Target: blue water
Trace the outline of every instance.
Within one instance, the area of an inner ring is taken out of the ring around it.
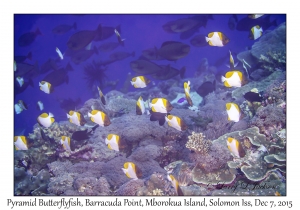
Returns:
[[[129,15],[127,14],[119,15],[25,15],[14,15],[14,55],[27,55],[28,52],[32,52],[32,61],[26,60],[25,62],[33,64],[38,61],[39,67],[50,58],[56,59],[59,58],[54,48],[58,47],[63,53],[67,50],[67,42],[71,35],[81,30],[95,30],[99,24],[112,27],[121,26],[121,35],[125,40],[125,47],[120,46],[112,52],[120,51],[135,52],[135,57],[130,57],[120,61],[115,62],[107,66],[106,74],[110,81],[119,79],[120,81],[116,89],[119,90],[123,85],[128,72],[134,73],[130,67],[130,62],[139,58],[143,50],[155,47],[159,48],[164,41],[179,41],[191,45],[190,53],[185,57],[174,62],[165,60],[159,61],[153,61],[159,64],[171,64],[174,68],[179,69],[186,66],[186,77],[193,77],[194,74],[202,58],[207,58],[209,63],[212,64],[218,59],[226,54],[230,50],[237,53],[245,50],[246,47],[251,47],[255,41],[248,38],[249,31],[244,31],[230,30],[228,26],[228,20],[232,15],[213,15],[214,20],[208,20],[206,27],[201,27],[198,32],[189,39],[183,40],[179,38],[180,34],[174,33],[167,33],[161,26],[170,21],[193,16],[191,14],[173,15]],[[93,61],[107,60],[111,52],[107,53],[99,52],[99,55],[94,55],[86,61],[78,65],[71,62],[69,56],[57,64],[63,68],[70,62],[75,71],[69,73],[69,84],[64,84],[56,87],[54,92],[50,94],[46,94],[39,89],[39,83],[48,73],[39,76],[33,79],[34,84],[34,88],[29,87],[22,93],[16,96],[14,103],[22,99],[28,106],[28,110],[24,111],[20,114],[14,114],[15,135],[19,135],[19,131],[25,129],[25,135],[31,132],[38,116],[43,112],[54,114],[56,121],[67,120],[66,112],[60,108],[59,103],[56,99],[65,99],[70,98],[74,99],[81,98],[82,105],[87,100],[95,97],[94,93],[87,87],[83,72],[84,66]],[[190,44],[191,38],[198,34],[207,34],[214,31],[219,31],[225,34],[231,41],[224,47],[195,47]],[[36,31],[37,27],[41,30],[42,36],[37,36],[34,42],[28,46],[24,47],[18,47],[18,39],[22,34],[32,31]],[[63,24],[72,25],[75,21],[77,25],[77,30],[72,29],[64,35],[56,35],[52,33],[52,29],[57,26]],[[271,15],[271,21],[276,19],[278,25],[286,21],[286,15]],[[93,46],[98,46],[106,42],[117,42],[116,36],[112,36],[108,39],[97,42],[93,42]],[[45,109],[40,112],[36,107],[37,101],[43,101]],[[112,89],[106,88],[101,91],[105,94]],[[239,20],[247,16],[243,14],[237,16]],[[219,66],[218,71],[223,70],[227,66]],[[129,91],[136,91],[132,86]],[[273,26],[268,29],[272,31],[275,27]]]

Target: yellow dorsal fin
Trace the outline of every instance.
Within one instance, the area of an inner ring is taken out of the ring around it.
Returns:
[[[235,142],[237,150],[239,147],[239,141],[237,140]]]
[[[157,103],[158,99],[159,98],[155,98],[152,100],[152,104],[153,104]]]
[[[127,169],[128,169],[128,164],[131,162],[127,162],[125,163],[124,164],[124,168]]]
[[[208,34],[208,37],[211,38],[214,34],[214,32],[212,32]]]
[[[229,78],[233,75],[234,71],[230,71],[226,73],[225,76],[227,78]]]
[[[135,77],[131,79],[133,80],[131,81],[136,82],[137,77]]]
[[[239,113],[240,111],[240,110],[237,104],[233,103],[233,105],[238,111]]]
[[[223,36],[222,32],[218,32],[218,37],[219,35],[220,40],[223,40]]]
[[[96,110],[92,110],[91,113],[93,115],[95,115],[100,111]]]
[[[113,135],[114,134],[108,134],[107,139],[110,140],[112,139]]]
[[[119,146],[120,137],[119,136],[115,134],[116,140],[116,142]]]
[[[143,76],[141,76],[139,77],[141,81],[143,81],[146,85],[145,77]]]
[[[40,116],[40,117],[45,118],[49,117],[48,116],[48,114],[46,113],[42,113]]]
[[[179,126],[181,125],[181,118],[177,117],[176,116],[176,120]]]
[[[75,112],[71,110],[70,112],[69,110],[69,114],[71,117],[74,113]]]
[[[232,103],[226,103],[226,110],[230,110],[230,109],[232,105]]]
[[[234,139],[235,138],[229,137],[228,138],[228,142],[231,143],[232,143],[232,142]]]
[[[80,121],[81,117],[80,113],[76,112],[76,115],[79,121]]]
[[[167,108],[167,101],[168,103],[167,99],[163,98],[162,97],[162,101],[165,108]]]
[[[25,136],[20,136],[22,141],[25,145],[27,145],[27,141]]]

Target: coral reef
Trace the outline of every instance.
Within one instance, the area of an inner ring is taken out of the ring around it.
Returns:
[[[198,154],[204,155],[208,154],[208,153],[210,149],[211,144],[212,144],[209,140],[205,140],[204,137],[205,137],[202,133],[198,133],[192,132],[192,135],[187,137],[189,139],[186,144],[186,147],[191,150],[196,152]]]

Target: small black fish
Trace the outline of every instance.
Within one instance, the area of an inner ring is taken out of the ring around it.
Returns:
[[[150,117],[150,121],[159,121],[159,125],[162,126],[164,125],[165,121],[165,117],[170,114],[168,113],[153,112],[151,109],[150,111],[150,115],[151,113]]]
[[[88,139],[90,136],[99,125],[95,125],[92,129],[93,130],[88,131],[88,129],[81,131],[76,131],[73,133],[71,138],[74,140],[80,141]]]
[[[33,42],[34,42],[35,39],[37,35],[42,35],[39,29],[37,28],[38,29],[34,32],[28,32],[20,36],[18,40],[18,45],[24,47],[22,46],[27,46],[31,44]]]
[[[253,102],[262,102],[263,99],[259,93],[251,92],[252,91],[248,92],[244,95],[244,98],[248,101],[252,103]]]
[[[203,83],[197,90],[197,93],[202,97],[204,97],[210,93],[216,90],[216,82],[215,79],[213,83],[208,81]]]

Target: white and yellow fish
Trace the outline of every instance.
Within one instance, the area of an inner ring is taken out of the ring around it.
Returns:
[[[249,38],[255,40],[261,37],[263,33],[263,31],[262,27],[258,26],[260,25],[255,25],[257,26],[252,27],[249,34]]]
[[[14,137],[14,141],[15,149],[18,150],[28,150],[27,140],[25,136],[16,136]]]
[[[50,83],[45,81],[41,81],[40,83],[39,81],[40,90],[48,94],[50,94],[52,91],[52,87]]]
[[[193,107],[193,103],[190,96],[190,81],[186,82],[184,82],[184,90],[187,101],[191,107],[192,105]]]
[[[156,98],[152,99],[151,103],[149,103],[149,106],[153,112],[168,113],[173,109],[173,107],[169,101],[167,99],[163,98]]]
[[[24,78],[23,77],[19,77],[19,75],[16,79],[20,87],[22,87],[24,83]]]
[[[88,117],[90,117],[93,122],[98,124],[103,127],[106,126],[110,125],[111,124],[110,120],[107,115],[103,112],[98,110],[92,110],[91,113],[88,113]]]
[[[237,122],[239,121],[241,117],[241,113],[240,109],[238,105],[234,103],[226,103],[226,109],[228,116],[228,120],[230,121]]]
[[[123,146],[122,141],[119,135],[113,134],[108,134],[108,135],[105,140],[105,144],[107,145],[109,149],[117,151],[121,151],[119,150],[124,147],[124,144]]]
[[[233,138],[229,137],[228,137],[227,141],[227,145],[230,152],[236,157],[241,158],[245,156],[245,152],[243,148],[239,142],[239,141]]]
[[[167,121],[169,126],[174,128],[179,131],[183,131],[187,129],[187,127],[183,120],[180,118],[176,116],[172,115],[168,115],[165,117],[166,123]]]
[[[63,135],[60,142],[63,147],[66,151],[71,151],[70,142],[70,137],[64,136]]]
[[[206,38],[206,43],[207,41],[210,46],[215,46],[222,47],[228,43],[229,41],[229,39],[221,32],[212,32],[207,35],[209,36],[204,38]]]
[[[178,182],[172,174],[168,174],[170,175],[167,175],[168,180],[172,183],[172,187],[173,186],[177,193],[177,195],[181,196],[184,195],[180,187]]]
[[[245,82],[244,77],[242,72],[235,70],[234,71],[230,71],[225,74],[225,78],[223,75],[221,78],[222,81],[226,87],[241,87]]]
[[[145,113],[146,111],[145,102],[144,102],[142,97],[140,96],[138,100],[137,99],[136,108],[136,113],[137,115],[141,115]]]
[[[147,85],[148,84],[150,83],[150,80],[143,76],[138,76],[133,78],[132,77],[131,85],[132,85],[136,88],[145,88]]]
[[[56,47],[56,51],[61,60],[65,59],[64,58],[63,54],[61,52],[58,47]]]
[[[128,162],[124,163],[124,168],[122,168],[123,172],[125,173],[128,178],[132,178],[132,179],[136,180],[142,177],[142,174],[140,169],[132,162]]]
[[[83,126],[85,123],[84,119],[81,113],[79,112],[78,112],[71,110],[71,112],[70,110],[68,114],[67,112],[67,116],[70,122],[78,126]]]
[[[37,119],[38,123],[43,126],[47,128],[51,126],[54,121],[55,121],[54,116],[52,113],[46,114],[48,113],[42,113]]]
[[[252,19],[256,19],[264,15],[265,14],[249,14],[248,17]]]
[[[234,61],[233,57],[231,53],[231,51],[229,51],[230,55],[230,59],[229,66],[227,64],[227,67],[231,68],[229,69],[233,69],[238,65],[238,61],[237,63],[234,63]]]
[[[23,110],[19,104],[20,103],[18,103],[14,105],[14,107],[16,114],[20,114]]]

